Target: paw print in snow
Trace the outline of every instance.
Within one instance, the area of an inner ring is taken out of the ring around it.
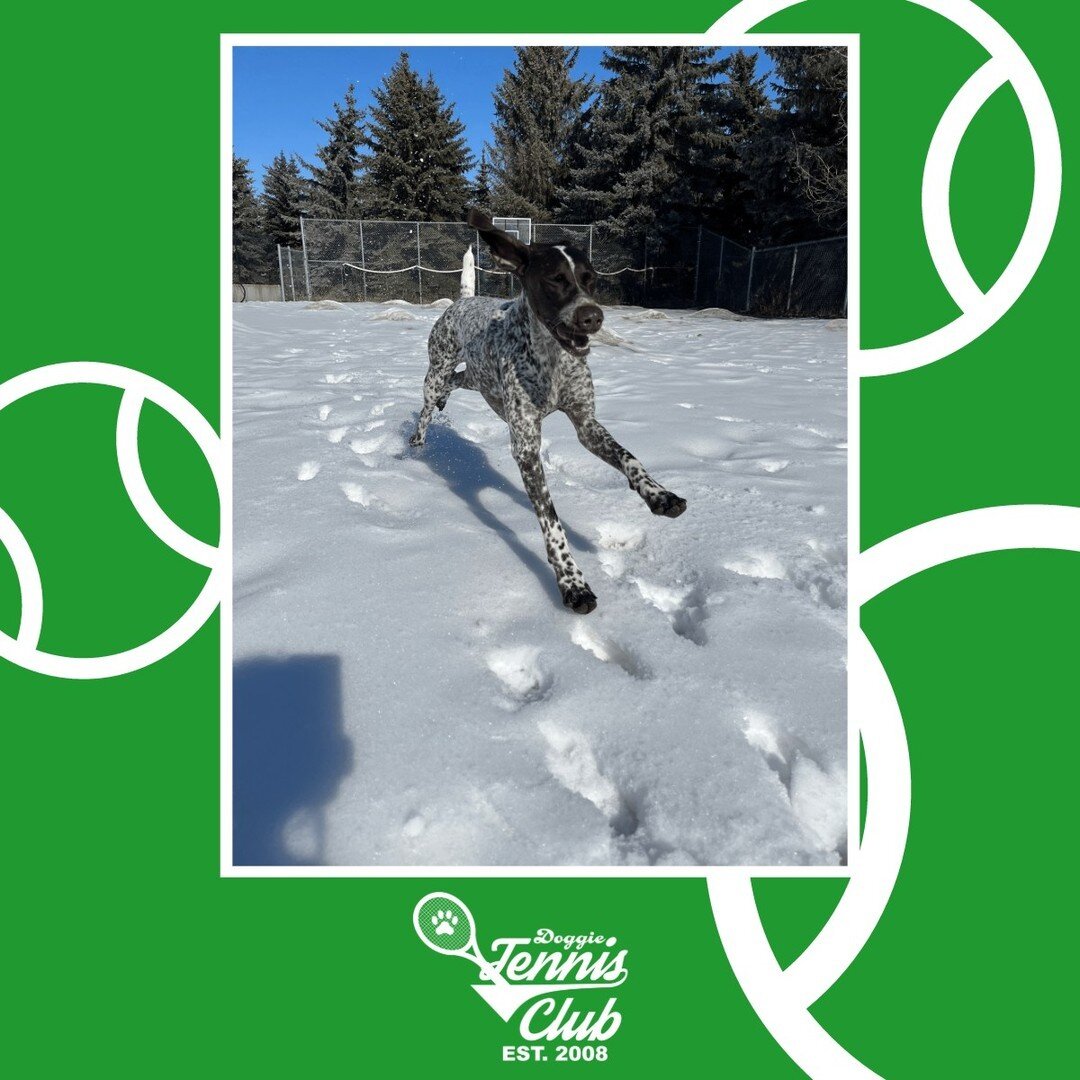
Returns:
[[[436,926],[435,932],[436,936],[453,934],[459,920],[457,915],[450,912],[441,910],[431,917],[432,924]]]

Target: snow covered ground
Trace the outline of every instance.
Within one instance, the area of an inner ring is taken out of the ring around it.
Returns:
[[[606,325],[630,344],[594,346],[590,358],[601,421],[665,484],[689,501],[678,520],[653,517],[619,474],[583,450],[561,413],[546,421],[543,458],[555,503],[599,609],[584,618],[563,609],[502,424],[477,394],[458,390],[433,425],[423,452],[406,447],[420,402],[428,332],[440,310],[408,305],[235,305],[235,826],[237,863],[414,864],[815,864],[840,862],[846,852],[845,549],[845,336],[839,323],[735,321],[705,314],[609,309]]]

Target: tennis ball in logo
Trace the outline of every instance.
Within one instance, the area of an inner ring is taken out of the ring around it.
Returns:
[[[219,443],[213,429],[189,402],[161,382],[133,369],[106,364],[72,363],[38,368],[0,384],[0,453],[15,463],[0,495],[0,546],[14,571],[18,601],[17,627],[10,611],[0,617],[0,657],[39,673],[65,678],[100,678],[127,673],[153,663],[182,645],[204,623],[218,603],[219,560],[211,523],[216,502],[206,467],[219,488]]]

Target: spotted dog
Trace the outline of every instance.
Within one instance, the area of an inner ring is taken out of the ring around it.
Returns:
[[[548,555],[565,606],[581,615],[595,610],[597,600],[574,559],[554,507],[539,456],[542,419],[559,409],[568,415],[583,446],[622,473],[654,514],[675,518],[686,510],[686,501],[656,483],[631,453],[617,443],[595,417],[594,390],[587,362],[591,336],[601,328],[604,314],[593,298],[597,276],[585,254],[573,246],[560,244],[525,244],[498,228],[484,215],[472,209],[467,220],[488,245],[496,262],[520,279],[522,294],[512,302],[488,297],[463,298],[447,308],[435,324],[428,340],[429,366],[424,383],[423,404],[411,446],[422,447],[435,408],[443,409],[451,392],[459,387],[478,391],[509,427],[512,452],[541,526]]]

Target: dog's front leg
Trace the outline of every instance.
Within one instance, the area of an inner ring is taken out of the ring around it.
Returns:
[[[540,458],[540,426],[538,417],[523,419],[519,415],[511,427],[511,449],[543,532],[548,560],[553,569],[564,604],[576,613],[587,614],[596,608],[596,597],[585,581],[570,551],[566,536],[553,505]]]
[[[624,474],[630,487],[646,502],[653,514],[675,518],[686,510],[686,501],[658,484],[649,476],[641,462],[615,440],[603,425],[592,414],[568,413],[580,441],[585,448]]]

